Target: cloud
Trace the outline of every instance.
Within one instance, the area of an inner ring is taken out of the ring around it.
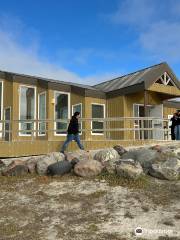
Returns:
[[[154,55],[154,57],[162,59],[165,59],[173,61],[179,61],[180,59],[180,52],[178,51],[180,48],[180,23],[174,22],[176,23],[162,22],[157,22],[159,23],[152,24],[152,26],[148,29],[140,34],[139,40],[143,48]]]
[[[37,76],[59,80],[79,83],[93,85],[108,78],[112,78],[118,74],[116,73],[112,72],[99,73],[83,77],[78,74],[74,72],[69,70],[62,65],[71,60],[73,64],[75,63],[79,65],[87,64],[90,58],[97,57],[109,58],[114,57],[109,53],[99,52],[94,49],[60,49],[58,53],[60,59],[61,59],[60,63],[54,62],[50,62],[50,60],[44,57],[40,54],[40,50],[41,40],[38,33],[35,29],[29,29],[17,18],[13,16],[14,22],[11,17],[5,15],[0,17],[0,70]]]
[[[154,60],[159,61],[163,61],[180,62],[180,52],[178,51],[180,48],[180,4],[179,0],[167,0],[163,2],[155,0],[124,0],[126,1],[121,1],[118,7],[115,12],[110,14],[110,19],[113,23],[118,24],[122,24],[135,30],[137,38],[136,39],[132,38],[133,41],[137,40],[139,43],[139,52],[150,57]]]
[[[109,17],[111,21],[117,24],[124,24],[132,26],[141,27],[155,20],[157,15],[156,16],[154,11],[155,5],[155,1],[147,0],[124,0],[126,1],[121,1],[117,9],[114,13],[110,14]]]
[[[76,82],[80,82],[83,80],[78,75],[61,67],[57,66],[56,65],[51,63],[47,60],[39,56],[37,50],[33,45],[34,44],[24,47],[17,42],[12,35],[11,32],[6,32],[0,29],[0,69],[3,70],[21,73],[33,75],[36,75],[44,77],[54,78],[60,80],[71,81]]]

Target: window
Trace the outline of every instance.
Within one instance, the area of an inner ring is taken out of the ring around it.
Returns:
[[[70,113],[69,112],[70,108],[69,107],[69,95],[70,97],[69,93],[57,92],[55,92],[55,120],[59,120],[55,122],[55,130],[56,130],[55,134],[58,135],[63,135],[67,133],[67,121],[69,117]],[[63,121],[58,121],[61,120]]]
[[[0,120],[3,120],[3,82],[0,82]],[[0,131],[2,131],[2,125],[3,125],[1,121],[0,123]],[[0,137],[2,137],[2,132],[0,132]]]
[[[22,86],[20,88],[20,96],[19,100],[20,106],[20,120],[23,122],[20,122],[20,130],[24,130],[21,132],[20,131],[20,135],[30,135],[33,133],[29,130],[35,130],[35,122],[27,120],[34,120],[36,117],[36,113],[35,115],[36,110],[35,103],[36,105],[35,96],[36,96],[34,87]],[[34,134],[35,136],[35,131]]]
[[[80,104],[76,104],[72,106],[72,114],[74,114],[76,112],[80,112],[81,118],[82,116],[82,103],[78,103]],[[82,129],[82,122],[79,122],[79,129]],[[79,133],[82,134],[82,131]]]
[[[102,120],[98,120],[92,121],[91,126],[92,131],[91,133],[95,135],[99,135],[104,134],[103,130],[104,126],[104,122],[103,120],[105,117],[105,105],[103,104],[92,104],[92,118],[102,118]]]
[[[38,107],[38,120],[46,120],[46,92],[42,92],[44,93],[40,93],[38,96],[38,101],[39,99],[38,104],[39,104]],[[38,135],[46,135],[46,122],[44,121],[38,121]]]

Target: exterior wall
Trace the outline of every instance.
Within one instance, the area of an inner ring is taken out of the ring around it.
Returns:
[[[11,142],[10,146],[8,142],[1,142],[0,153],[1,158],[12,157],[26,156],[33,155],[40,155],[56,151],[59,151],[60,146],[63,144],[63,141],[52,141],[40,140],[36,140],[32,142],[19,141],[17,142]],[[121,145],[125,147],[130,146],[141,146],[147,144],[158,144],[163,142],[164,141],[152,140],[131,140],[133,141],[125,140],[113,140],[109,141],[105,140],[99,141],[93,141],[89,140],[91,141],[84,141],[82,142],[87,150],[99,149],[112,147],[116,145]],[[73,141],[69,146],[68,150],[71,151],[77,150],[77,146]]]
[[[132,117],[134,116],[133,109],[133,104],[140,104],[144,105],[144,92],[138,92],[140,93],[130,94],[125,96],[124,99],[124,116],[127,117]],[[157,105],[162,104],[162,100],[159,94],[157,93],[148,91],[147,94],[147,105]],[[134,139],[134,131],[133,131],[128,130],[124,132],[124,139]],[[127,128],[134,128],[134,121],[132,120],[126,120],[125,123],[124,127]]]
[[[107,117],[110,118],[120,117],[124,117],[124,96],[118,96],[116,97],[107,99]],[[124,137],[124,131],[110,131],[109,135],[107,135],[108,139],[123,139]],[[107,124],[107,127],[112,129],[115,128],[124,128],[124,121],[112,121]]]
[[[165,94],[168,94],[174,96],[180,96],[180,89],[177,89],[179,88],[173,86],[169,86],[167,84],[167,86],[162,84],[154,83],[148,90],[157,92]]]
[[[173,115],[173,113],[175,113],[177,109],[172,107],[168,107],[164,106],[163,109],[163,118],[168,118],[168,115]]]

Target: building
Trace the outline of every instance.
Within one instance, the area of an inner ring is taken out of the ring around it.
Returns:
[[[176,104],[167,100],[180,97],[180,83],[175,75],[167,63],[160,63],[160,64],[149,67],[121,77],[92,86],[59,81],[9,72],[0,71],[0,155],[1,157],[42,154],[52,151],[58,151],[65,138],[67,125],[67,119],[69,119],[74,111],[80,111],[83,119],[81,126],[81,137],[84,143],[87,148],[93,148],[109,146],[119,143],[123,141],[127,143],[130,139],[132,143],[138,143],[148,140],[164,140],[164,132],[151,130],[147,131],[133,131],[127,129],[138,128],[164,128],[164,121],[159,119],[168,118],[180,105],[178,102]],[[150,121],[140,120],[139,117],[159,118]],[[75,144],[71,144],[72,150]],[[105,132],[104,129],[111,129]]]

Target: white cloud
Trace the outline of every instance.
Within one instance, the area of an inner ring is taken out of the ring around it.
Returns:
[[[154,10],[155,8],[155,3],[154,1],[146,0],[124,0],[126,1],[121,1],[116,11],[113,13],[109,15],[112,22],[119,24],[128,24],[132,26],[141,27],[142,27],[150,22],[154,21],[156,17]]]
[[[180,23],[159,22],[154,24],[150,27],[150,28],[140,34],[140,42],[143,48],[154,55],[157,58],[165,59],[173,61],[179,61],[180,59],[180,51],[179,53],[180,45]]]
[[[0,70],[37,76],[59,80],[64,81],[76,82],[77,83],[93,85],[108,78],[112,78],[118,74],[114,73],[110,73],[108,72],[90,75],[83,77],[67,69],[62,66],[64,62],[71,59],[78,64],[86,64],[89,58],[92,54],[96,52],[95,49],[86,49],[74,50],[60,49],[59,56],[62,55],[62,59],[61,63],[55,63],[43,57],[39,52],[40,41],[38,38],[38,33],[33,29],[27,29],[20,20],[16,18],[12,22],[12,18],[7,16],[0,16]],[[106,55],[102,57],[112,57],[110,56]],[[103,53],[98,53],[99,55],[103,55]],[[24,41],[24,38],[28,40]],[[97,58],[97,52],[96,55]]]
[[[120,2],[120,4],[115,12],[110,15],[111,21],[117,24],[123,24],[134,29],[137,34],[137,39],[139,43],[140,47],[139,51],[144,55],[146,55],[156,61],[163,61],[180,62],[180,20],[179,16],[180,12],[180,4],[179,0],[173,0],[175,1],[168,0],[163,2],[155,0],[125,0]],[[133,41],[137,40],[132,38],[132,42]]]
[[[21,73],[46,77],[58,79],[58,80],[82,82],[82,78],[81,78],[76,74],[63,68],[50,63],[49,61],[40,57],[37,52],[32,45],[24,47],[16,42],[16,41],[10,33],[0,30],[0,69],[3,70]]]

